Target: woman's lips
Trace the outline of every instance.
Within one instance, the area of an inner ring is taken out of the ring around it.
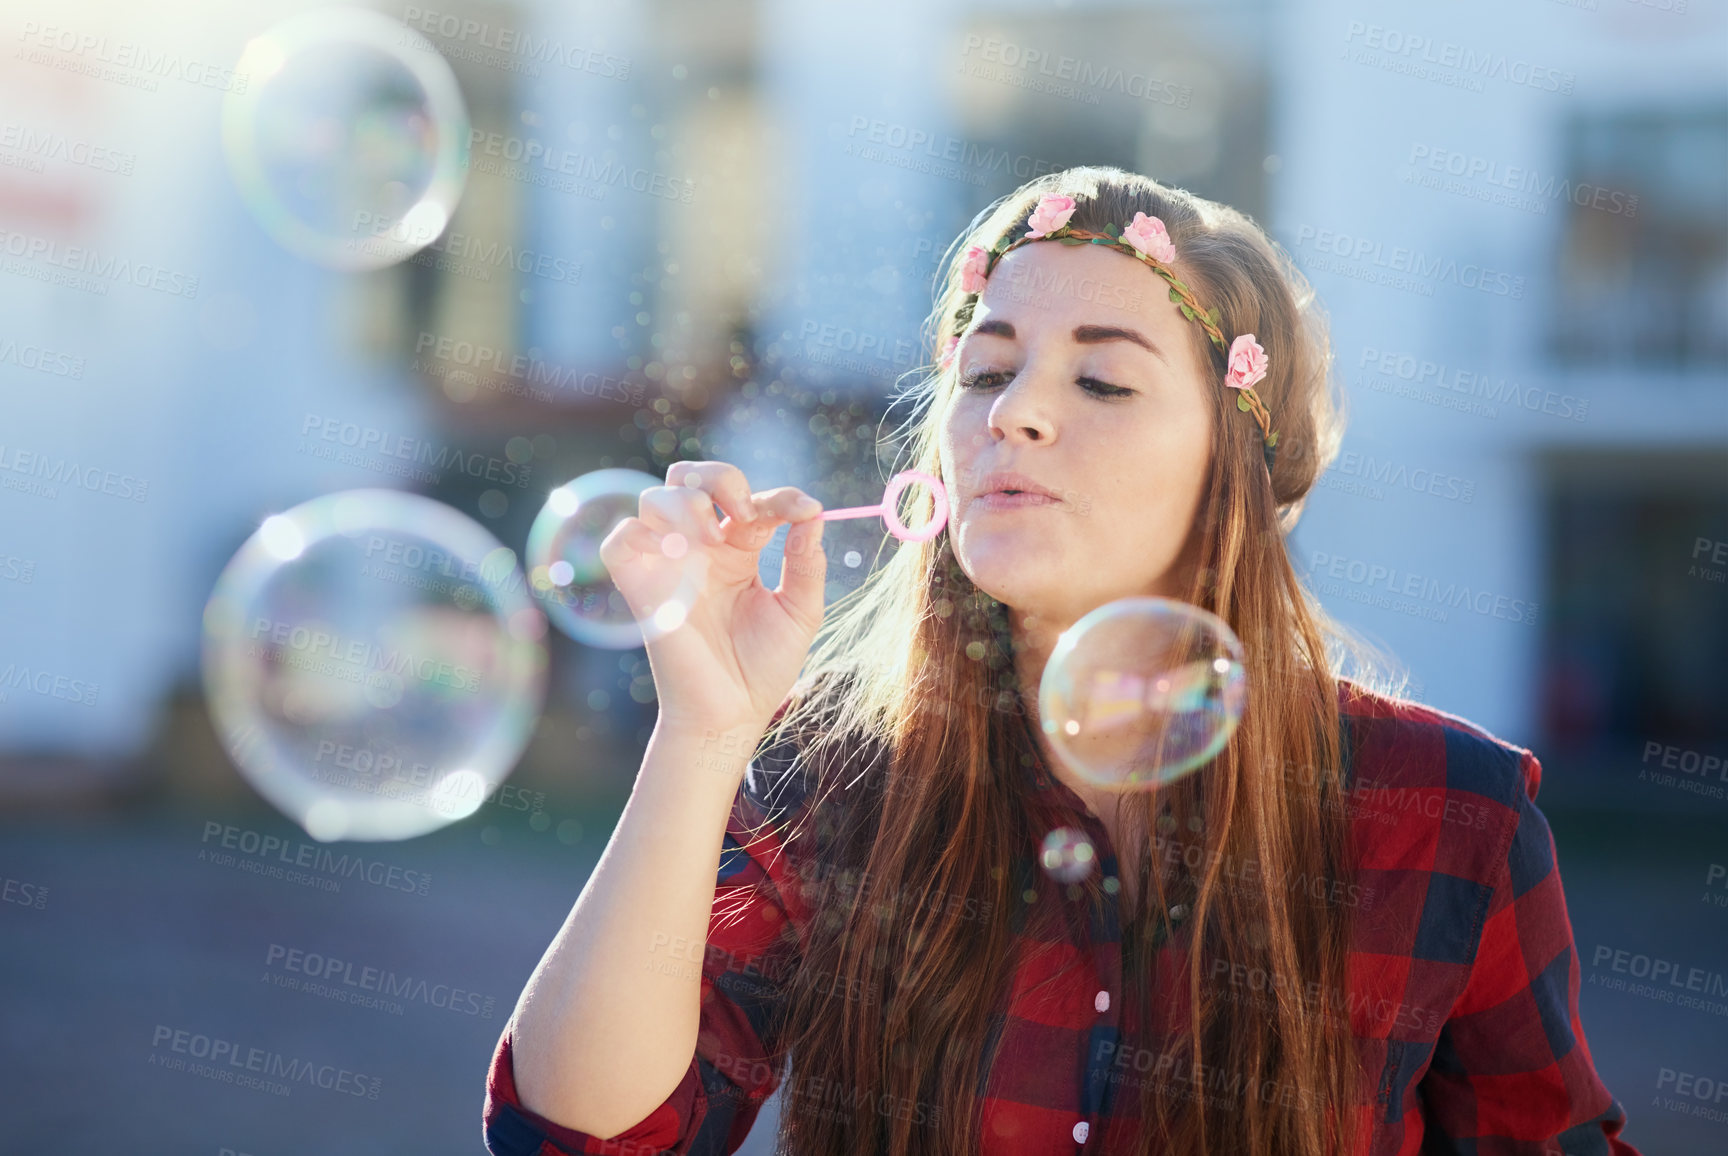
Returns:
[[[998,491],[976,496],[971,504],[987,510],[1008,510],[1039,506],[1060,505],[1059,500],[1048,495],[1025,491],[1013,493]]]

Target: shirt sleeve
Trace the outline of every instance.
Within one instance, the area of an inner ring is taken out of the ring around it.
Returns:
[[[1442,1029],[1428,1069],[1419,1086],[1426,1121],[1425,1152],[1505,1156],[1640,1156],[1637,1150],[1619,1137],[1627,1118],[1622,1104],[1609,1093],[1594,1068],[1577,1007],[1582,972],[1566,907],[1551,829],[1535,803],[1542,767],[1527,750],[1521,755],[1522,789],[1514,791],[1515,826],[1503,861],[1498,864],[1477,953],[1465,988]]]
[[[523,1107],[516,1091],[512,1060],[512,1024],[507,1024],[493,1053],[482,1117],[485,1143],[492,1156],[659,1156],[721,1156],[742,1146],[762,1106],[779,1084],[782,1053],[774,1039],[774,1021],[799,950],[798,938],[805,910],[783,839],[795,808],[764,787],[767,754],[747,771],[726,826],[707,941],[700,961],[701,1009],[697,1048],[683,1079],[666,1100],[635,1125],[607,1139],[564,1127]]]

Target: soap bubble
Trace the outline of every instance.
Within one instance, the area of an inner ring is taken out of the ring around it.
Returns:
[[[474,521],[431,499],[398,491],[364,489],[324,495],[266,519],[223,569],[204,611],[203,679],[216,734],[258,793],[320,840],[399,840],[423,834],[472,814],[508,775],[528,741],[542,706],[546,663],[544,618],[531,599],[514,555]]]
[[[530,528],[526,549],[529,581],[552,622],[565,634],[583,644],[608,649],[631,649],[674,630],[685,621],[705,574],[707,554],[691,551],[689,541],[674,531],[664,538],[663,583],[645,620],[639,622],[600,559],[600,545],[620,520],[638,515],[641,491],[665,483],[653,474],[627,468],[607,468],[584,474],[553,491]]]
[[[287,249],[318,264],[346,271],[379,269],[411,256],[443,233],[463,192],[467,166],[470,120],[450,65],[422,35],[381,13],[362,8],[325,7],[284,19],[247,43],[236,66],[236,85],[223,100],[222,140],[229,167],[248,208],[266,230]]]
[[[1048,661],[1040,685],[1039,708],[1042,727],[1056,753],[1082,778],[1095,785],[1118,788],[1150,788],[1176,779],[1207,763],[1223,748],[1239,722],[1247,694],[1241,644],[1227,624],[1213,614],[1184,602],[1148,596],[1113,601],[1086,614],[1061,636]]]
[[[1058,827],[1047,834],[1043,841],[1040,854],[1040,865],[1049,876],[1059,882],[1073,884],[1085,879],[1097,865],[1097,855],[1094,846],[1081,830],[1070,827]]]

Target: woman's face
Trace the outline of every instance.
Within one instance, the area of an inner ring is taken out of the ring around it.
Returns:
[[[975,585],[1016,611],[1062,628],[1105,601],[1142,593],[1181,598],[1199,550],[1195,521],[1210,464],[1212,372],[1199,359],[1188,320],[1168,298],[1168,283],[1135,259],[1103,246],[1033,243],[1012,251],[994,267],[955,355],[960,379],[939,419],[942,468],[951,506],[948,531],[959,563]],[[995,491],[1029,485],[1048,490],[1054,497],[1014,496]],[[992,478],[998,472],[1021,475],[1019,486]]]

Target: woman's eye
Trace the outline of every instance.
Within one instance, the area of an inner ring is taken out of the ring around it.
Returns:
[[[997,378],[1008,378],[1010,374],[1000,371],[975,371],[962,377],[959,384],[965,389],[974,389],[981,388],[983,384]]]
[[[1133,390],[1113,385],[1091,377],[1082,376],[1076,380],[1082,387],[1099,396],[1110,397],[1126,396],[1132,394]]]
[[[962,389],[972,390],[990,387],[998,383],[997,379],[1005,380],[1011,378],[1013,374],[1002,371],[975,371],[962,377],[959,383]],[[1093,377],[1081,376],[1075,382],[1088,392],[1101,397],[1118,397],[1131,395],[1134,391],[1123,387],[1116,386]]]

